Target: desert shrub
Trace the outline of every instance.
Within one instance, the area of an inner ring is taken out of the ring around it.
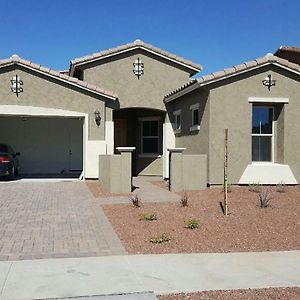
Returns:
[[[198,228],[199,226],[199,221],[196,219],[192,218],[188,220],[187,219],[185,228],[192,229],[192,230]]]
[[[172,239],[166,235],[167,234],[164,234],[164,233],[160,235],[155,237],[150,237],[149,240],[151,243],[158,244],[166,242],[168,242]]]
[[[280,182],[276,185],[276,191],[280,193],[282,193],[286,192],[286,187],[285,182],[282,181]]]
[[[260,207],[262,208],[266,208],[270,206],[270,205],[269,201],[270,203],[271,198],[270,194],[268,190],[264,190],[266,191],[260,191],[258,194],[259,199],[260,203]]]
[[[250,183],[249,186],[249,191],[253,192],[260,193],[262,188],[260,183],[258,181],[257,183],[253,182],[254,183]]]
[[[136,194],[137,195],[132,196],[130,199],[131,202],[134,207],[137,208],[141,207],[142,202],[141,201],[139,198],[140,197]]]
[[[140,215],[140,221],[152,221],[157,220],[157,217],[156,213],[144,213]]]
[[[186,192],[185,191],[181,197],[180,202],[180,203],[182,207],[187,207],[189,203],[187,202],[189,202],[189,198]]]

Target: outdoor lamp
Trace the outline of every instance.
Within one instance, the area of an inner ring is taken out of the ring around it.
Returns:
[[[275,86],[276,82],[277,81],[273,79],[271,74],[270,74],[262,81],[263,85],[267,87],[270,92],[270,88],[273,86]]]
[[[101,122],[101,118],[99,110],[98,109],[94,112],[95,118],[95,122],[97,126],[98,127],[99,127]]]

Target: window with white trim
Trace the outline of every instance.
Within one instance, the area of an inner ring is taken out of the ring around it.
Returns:
[[[259,106],[253,105],[252,110],[252,162],[273,162],[273,142],[274,134],[273,130],[274,108],[269,106]]]
[[[201,129],[200,128],[199,117],[199,103],[195,104],[190,106],[190,107],[192,118],[192,124],[190,128],[190,131],[197,130]]]
[[[174,129],[175,133],[177,133],[181,132],[181,110],[178,110],[173,112],[175,122],[175,126]]]
[[[142,140],[141,142],[142,154],[159,154],[159,120],[142,120]]]

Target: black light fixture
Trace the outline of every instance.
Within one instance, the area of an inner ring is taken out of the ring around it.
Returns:
[[[98,109],[94,112],[95,118],[95,122],[98,128],[100,126],[101,122],[101,118],[100,111]]]
[[[135,62],[133,64],[134,68],[133,73],[137,76],[138,80],[142,74],[143,76],[144,72],[144,65],[140,59],[141,58],[137,58]]]
[[[17,95],[18,98],[19,93],[23,92],[23,88],[21,87],[23,84],[23,82],[18,75],[15,75],[11,81],[11,86],[12,84],[11,91]]]
[[[262,82],[264,86],[268,87],[269,92],[271,88],[273,86],[275,86],[276,80],[272,79],[272,75],[270,73]]]

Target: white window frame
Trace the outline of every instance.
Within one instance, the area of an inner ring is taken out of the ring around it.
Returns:
[[[181,114],[182,110],[180,109],[181,110],[177,110],[173,112],[174,117],[175,121],[174,126],[174,133],[177,134],[175,133],[180,133],[181,131],[182,123],[182,119]],[[180,124],[178,124],[178,115],[180,118]]]
[[[272,109],[272,133],[270,134],[260,134],[252,133],[251,131],[251,142],[252,144],[252,137],[255,136],[267,136],[271,137],[271,161],[252,161],[252,164],[259,164],[270,163],[274,163],[274,156],[275,158],[274,152],[275,154],[274,147],[274,121],[275,111],[275,107],[271,105],[257,105],[253,104],[252,107],[252,114],[251,116],[253,120],[253,107],[270,108]],[[251,147],[251,160],[252,158],[252,145]],[[252,132],[253,125],[253,123],[251,129]]]
[[[198,111],[198,123],[199,121],[199,107],[200,107],[199,103],[197,103],[192,105],[191,104],[190,108],[192,116],[192,126],[190,127],[190,131],[196,131],[200,130],[200,124],[194,124],[194,112],[197,111]]]
[[[137,156],[142,157],[161,157],[161,155],[159,153],[159,129],[161,118],[159,117],[143,117],[138,120],[141,121],[141,153]],[[157,121],[158,125],[158,135],[156,136],[148,136],[144,137],[143,132],[143,122],[145,122],[146,121]],[[144,153],[143,150],[143,142],[144,138],[157,138],[157,146],[158,152],[156,153]]]

